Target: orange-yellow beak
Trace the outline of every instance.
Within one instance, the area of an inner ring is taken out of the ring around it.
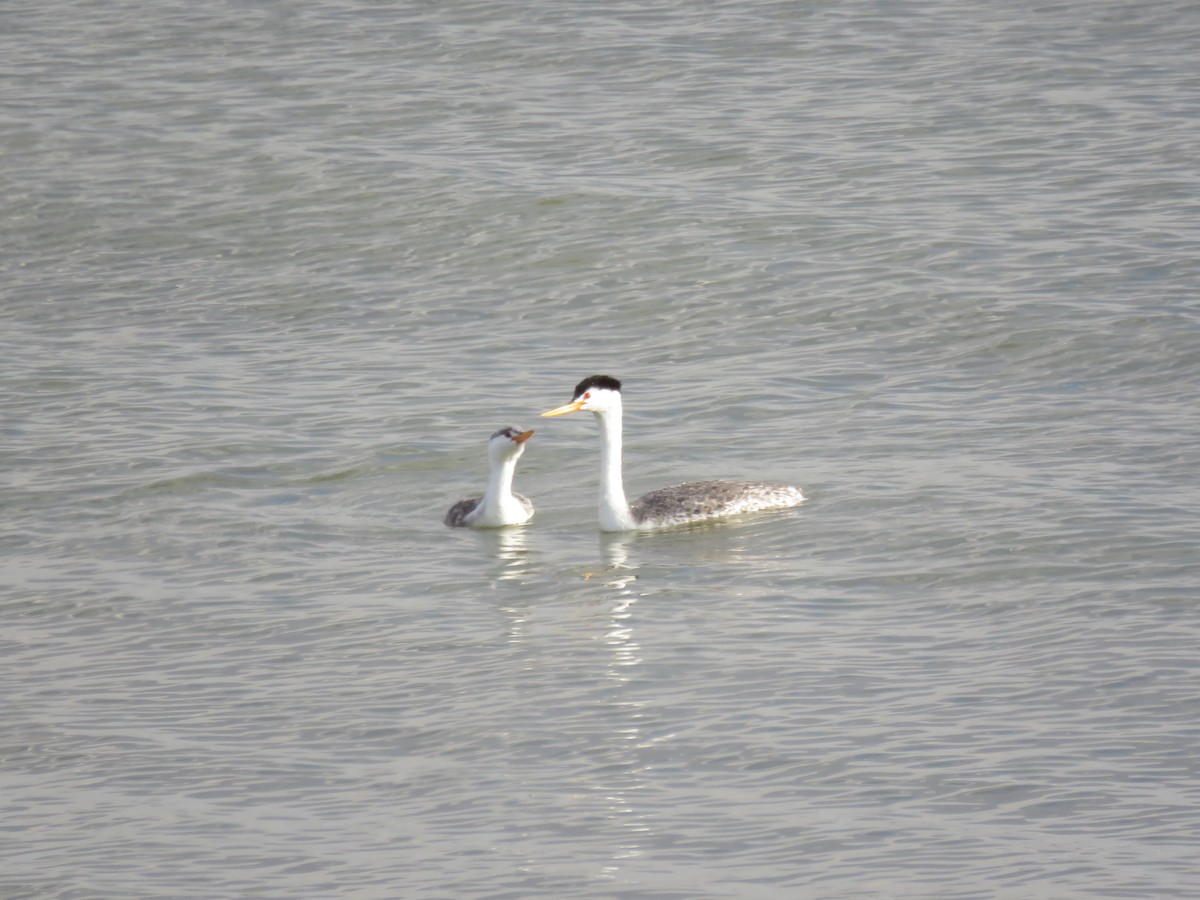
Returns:
[[[529,430],[519,434],[511,439],[517,444],[522,444],[533,436],[535,430]]]
[[[570,403],[552,410],[542,413],[542,417],[555,417],[578,411],[583,407],[584,401],[577,400]]]

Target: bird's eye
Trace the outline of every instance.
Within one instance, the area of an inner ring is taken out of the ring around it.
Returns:
[[[586,400],[590,398],[590,392],[585,392],[583,399]]]

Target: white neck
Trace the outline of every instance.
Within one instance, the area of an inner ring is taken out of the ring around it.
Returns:
[[[599,504],[599,520],[601,531],[623,531],[636,529],[636,525],[624,492],[622,477],[622,409],[618,408],[595,412],[601,432],[601,474]]]
[[[502,460],[500,464],[492,467],[489,473],[488,485],[481,503],[478,516],[483,522],[511,521],[525,517],[525,511],[523,506],[512,493],[512,486],[519,454],[513,454]]]

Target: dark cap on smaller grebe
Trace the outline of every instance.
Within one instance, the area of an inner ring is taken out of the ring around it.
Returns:
[[[518,445],[522,444],[526,441],[533,435],[534,431],[524,431],[518,427],[514,426],[506,426],[493,433],[489,439],[489,441],[495,440],[499,438],[506,438],[514,443]]]
[[[610,376],[604,375],[594,375],[586,378],[579,383],[574,389],[573,400],[578,400],[586,392],[592,388],[611,390],[621,392],[621,384],[619,380]]]

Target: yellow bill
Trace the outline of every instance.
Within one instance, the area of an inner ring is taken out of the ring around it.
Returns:
[[[577,400],[570,403],[552,410],[542,413],[542,417],[554,417],[563,415],[577,411],[581,409],[583,405],[583,400]]]

